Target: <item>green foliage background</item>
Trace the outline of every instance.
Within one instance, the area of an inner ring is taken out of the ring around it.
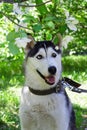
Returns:
[[[19,49],[18,49],[14,43],[16,38],[21,37],[26,37],[26,32],[30,33],[37,40],[42,40],[46,39],[47,40],[51,40],[57,33],[61,33],[62,37],[66,36],[67,35],[73,36],[74,38],[73,43],[72,41],[70,45],[69,43],[68,49],[64,52],[68,54],[71,52],[75,54],[87,54],[87,1],[85,0],[77,0],[79,1],[68,0],[62,1],[64,0],[54,0],[46,2],[48,1],[46,0],[32,0],[30,1],[26,1],[22,3],[19,3],[19,7],[22,12],[22,14],[18,14],[14,12],[13,11],[13,4],[7,3],[0,3],[0,39],[1,39],[0,43],[0,47],[2,48],[4,47],[5,49],[9,48],[9,50],[8,51],[14,55],[20,53]],[[69,11],[69,17],[74,17],[79,21],[77,25],[77,31],[72,30],[67,26],[65,12],[66,10]],[[17,27],[18,23],[20,26],[20,22],[22,22],[27,25],[22,27]],[[18,30],[18,31],[15,29],[16,27]],[[33,5],[34,5],[34,7],[30,6]]]
[[[36,40],[52,40],[52,39],[57,33],[61,33],[61,34],[63,38],[68,35],[73,37],[74,38],[72,42],[70,42],[67,49],[63,49],[63,60],[62,58],[63,66],[63,76],[67,76],[83,84],[83,83],[87,83],[87,0],[52,0],[47,2],[47,0],[30,0],[22,3],[21,4],[19,0],[19,4],[20,10],[24,13],[22,14],[18,14],[13,12],[13,5],[14,4],[1,2],[0,5],[0,130],[20,130],[19,120],[18,116],[19,102],[19,90],[24,83],[23,64],[24,54],[23,49],[19,48],[15,45],[15,39],[21,37],[19,38],[27,37],[27,36],[26,32],[31,34],[35,39]],[[77,121],[77,126],[79,130],[84,130],[87,126],[87,96],[85,95],[79,95],[70,93],[70,95],[69,95],[73,102],[76,113]],[[71,30],[68,26],[66,22],[65,10],[69,11],[69,17],[73,17],[79,21],[77,25],[76,24],[77,30],[78,31]],[[71,55],[73,54],[77,55],[75,56]],[[25,25],[20,24],[21,22]],[[31,6],[34,5],[34,7]]]

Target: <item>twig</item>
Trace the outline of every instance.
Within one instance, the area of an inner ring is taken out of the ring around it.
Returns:
[[[30,30],[29,29],[29,28],[23,26],[17,23],[11,18],[7,15],[1,11],[0,12],[2,14],[7,18],[9,19],[7,20],[9,20],[16,25],[22,28]]]
[[[28,5],[23,4],[19,4],[19,6],[26,7],[38,7],[48,3],[52,1],[50,0],[48,1],[46,1],[46,2],[34,5],[30,5],[26,4]]]
[[[19,3],[27,1],[28,0],[0,0],[0,2],[8,3],[12,4],[15,3]]]

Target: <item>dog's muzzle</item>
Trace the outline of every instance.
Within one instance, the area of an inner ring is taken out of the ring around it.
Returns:
[[[36,70],[40,76],[40,77],[44,79],[47,84],[52,85],[55,83],[55,79],[56,69],[54,66],[52,66],[48,68],[48,72],[50,73],[48,77],[47,75],[46,77],[38,70]]]

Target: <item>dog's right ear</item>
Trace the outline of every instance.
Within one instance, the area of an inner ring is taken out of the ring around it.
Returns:
[[[55,36],[54,37],[52,41],[55,45],[56,43],[56,48],[57,48],[61,49],[62,47],[62,37],[60,33],[59,33]]]
[[[27,42],[25,49],[25,53],[27,53],[33,48],[36,43],[34,39],[31,35],[28,35],[28,38],[30,42]]]

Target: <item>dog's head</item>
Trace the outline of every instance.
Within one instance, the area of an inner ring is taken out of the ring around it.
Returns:
[[[31,38],[31,42],[27,44],[26,49],[26,54],[25,67],[26,84],[27,85],[35,89],[44,89],[48,88],[47,89],[56,85],[58,82],[61,76],[61,68],[62,70],[61,63],[61,46],[60,42],[57,46],[54,45],[52,41],[41,41],[35,42],[33,38],[32,37],[28,37]]]

